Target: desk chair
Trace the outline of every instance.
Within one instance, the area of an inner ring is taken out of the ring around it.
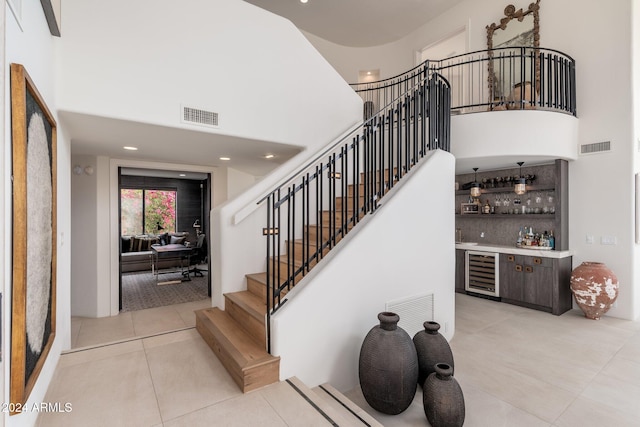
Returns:
[[[206,238],[205,234],[200,234],[197,241],[196,246],[192,250],[189,261],[189,267],[194,267],[183,273],[183,274],[188,275],[191,273],[196,277],[203,277],[203,272],[206,272],[207,270],[198,269],[197,265],[203,262],[207,259],[207,245]]]

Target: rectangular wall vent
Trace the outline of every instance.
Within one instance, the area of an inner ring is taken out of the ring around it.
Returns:
[[[601,142],[587,144],[582,144],[580,147],[580,155],[589,154],[594,154],[603,152],[607,152],[611,151],[611,141],[605,141]]]
[[[428,321],[434,321],[434,294],[425,294],[423,295],[387,302],[385,305],[385,310],[398,314],[400,318],[398,325],[406,331],[412,339],[417,332],[424,330],[423,322]]]
[[[182,122],[202,125],[216,127],[218,126],[218,113],[196,108],[183,106],[182,109]]]

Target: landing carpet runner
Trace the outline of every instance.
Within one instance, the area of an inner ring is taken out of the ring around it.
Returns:
[[[179,282],[170,284],[160,285],[156,284],[156,279],[151,272],[132,272],[122,274],[122,312],[133,311],[200,300],[209,298],[208,293],[208,276],[205,272],[203,277],[192,277],[190,281]],[[179,274],[175,277],[179,280]]]

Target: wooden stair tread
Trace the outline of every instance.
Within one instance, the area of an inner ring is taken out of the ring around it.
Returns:
[[[250,278],[258,282],[262,283],[266,285],[267,281],[266,272],[259,272],[261,273],[256,273],[246,274],[245,277]]]
[[[225,297],[231,300],[236,304],[255,318],[264,323],[264,317],[266,314],[266,301],[260,298],[256,295],[248,291],[240,291],[236,292],[225,294]]]
[[[216,307],[196,311],[196,319],[200,321],[202,326],[205,327],[226,350],[237,366],[242,369],[246,369],[279,360],[279,357],[273,356],[268,353],[264,347],[264,345],[257,342],[233,319],[225,312]]]

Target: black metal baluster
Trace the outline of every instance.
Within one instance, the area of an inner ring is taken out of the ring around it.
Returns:
[[[321,255],[323,252],[324,245],[323,220],[323,216],[320,214],[323,209],[323,184],[322,175],[323,165],[321,162],[319,166],[320,167],[316,166],[317,193],[316,198],[317,200],[315,212],[316,214],[316,232],[317,250],[319,250]]]

